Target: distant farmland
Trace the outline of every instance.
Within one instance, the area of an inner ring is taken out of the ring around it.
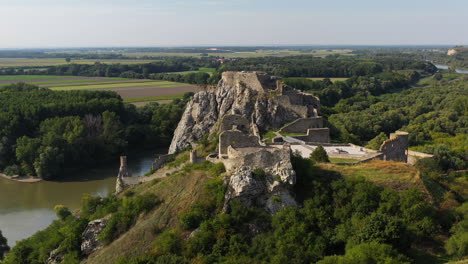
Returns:
[[[10,67],[33,66],[53,66],[58,65],[69,64],[65,60],[65,58],[4,58],[0,58],[0,67]],[[120,63],[123,64],[140,64],[152,62],[154,60],[142,60],[132,59],[130,60],[122,59],[72,59],[70,63],[83,64],[93,64],[97,62],[112,64]]]
[[[41,87],[46,87],[52,90],[62,91],[79,90],[106,90],[115,91],[123,98],[125,102],[134,103],[137,105],[142,105],[141,102],[147,102],[160,101],[165,103],[174,99],[181,98],[184,93],[191,92],[196,92],[202,89],[197,86],[180,83],[166,81],[139,79],[111,78],[99,77],[54,76],[23,76],[19,75],[17,76],[0,76],[0,86],[4,86],[16,82],[25,82],[35,84]]]

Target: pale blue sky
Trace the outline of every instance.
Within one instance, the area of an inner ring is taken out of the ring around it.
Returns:
[[[287,45],[291,44],[316,45],[399,45],[444,44],[453,45],[468,44],[468,0],[323,0],[291,0],[287,1],[265,0],[203,0],[199,1],[189,0],[162,1],[158,0],[0,0],[0,48],[41,47],[85,47],[108,46],[180,46],[203,45]]]

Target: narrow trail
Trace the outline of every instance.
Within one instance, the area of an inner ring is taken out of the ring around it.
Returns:
[[[132,186],[135,185],[142,183],[148,182],[154,179],[163,178],[168,176],[174,172],[179,170],[185,166],[189,162],[184,162],[178,166],[171,168],[162,168],[157,171],[151,175],[149,176],[129,177],[127,177],[123,178],[124,184]]]

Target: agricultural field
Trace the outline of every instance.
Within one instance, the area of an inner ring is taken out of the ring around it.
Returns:
[[[32,58],[0,58],[0,67],[10,67],[33,66],[53,66],[58,65],[69,64],[65,60],[65,58],[36,58],[38,59]],[[151,60],[141,60],[135,59],[131,60],[119,59],[84,59],[80,60],[72,59],[70,63],[83,64],[93,64],[97,62],[112,64],[118,64],[116,63],[127,64],[133,64],[148,63],[153,61]]]
[[[125,102],[132,103],[139,106],[149,102],[155,102],[166,103],[178,98],[182,98],[183,94],[189,92],[196,92],[202,89],[197,86],[181,83],[165,81],[140,79],[111,78],[99,77],[56,76],[26,76],[17,75],[19,76],[0,76],[0,86],[4,86],[11,83],[22,82],[35,84],[41,87],[46,87],[52,90],[60,91],[81,90],[106,90],[115,91],[123,98]]]
[[[274,56],[283,57],[281,56],[302,55],[313,55],[319,57],[323,57],[336,54],[353,56],[352,51],[353,50],[347,49],[321,50],[305,51],[290,50],[284,49],[286,50],[258,50],[254,52],[243,52],[221,53],[215,53],[205,52],[210,56],[217,56],[229,58],[250,58],[255,57]],[[153,57],[170,57],[174,56],[181,57],[200,57],[201,53],[172,53],[154,52],[136,53],[130,52],[132,53],[124,53],[123,55],[131,57],[142,57],[146,56]]]

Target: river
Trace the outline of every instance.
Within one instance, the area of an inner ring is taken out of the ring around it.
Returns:
[[[448,70],[449,68],[449,66],[447,65],[442,65],[434,64],[434,66],[435,66],[439,69],[444,70]],[[468,70],[455,69],[456,72],[459,73],[464,74],[468,74]]]
[[[11,247],[18,241],[33,235],[34,233],[47,227],[53,220],[57,219],[53,210],[55,205],[60,204],[67,206],[72,210],[79,209],[81,198],[84,192],[94,195],[105,196],[115,191],[115,184],[119,166],[119,160],[117,156],[116,161],[102,166],[84,171],[82,173],[73,175],[65,175],[56,181],[43,181],[36,183],[22,183],[0,178],[0,229]],[[150,170],[154,157],[166,151],[165,149],[159,149],[154,151],[131,155],[128,156],[128,164],[133,176],[141,176]]]

